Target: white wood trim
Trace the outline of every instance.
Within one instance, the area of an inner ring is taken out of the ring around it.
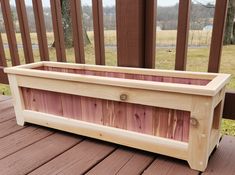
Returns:
[[[13,99],[13,104],[15,112],[17,123],[18,125],[23,126],[24,124],[24,119],[22,115],[22,110],[24,109],[24,105],[22,95],[22,93],[19,88],[16,78],[16,76],[12,75],[8,75],[9,82],[11,87],[11,92]]]
[[[150,151],[152,152],[166,155],[185,160],[187,159],[187,152],[188,144],[183,142],[173,140],[159,137],[134,132],[106,126],[90,123],[72,119],[70,119],[53,115],[37,112],[27,110],[23,110],[23,115],[26,122],[34,123],[37,124],[69,132],[102,140],[124,145],[139,149]]]
[[[30,88],[50,91],[63,93],[83,96],[97,98],[117,101],[121,101],[119,96],[122,94],[126,94],[128,99],[124,101],[126,102],[152,106],[168,108],[175,109],[179,109],[187,111],[191,110],[192,99],[192,95],[184,94],[180,94],[168,92],[155,91],[132,88],[129,88],[114,86],[103,85],[86,83],[74,82],[62,80],[48,79],[35,77],[19,76],[18,74],[17,79],[19,86],[24,87]],[[177,99],[177,102],[174,100]]]
[[[62,68],[81,69],[91,70],[104,71],[117,72],[126,73],[130,73],[148,75],[164,76],[173,77],[186,78],[205,79],[211,80],[217,76],[219,74],[215,73],[196,72],[188,71],[181,71],[169,70],[151,69],[135,68],[127,67],[107,66],[98,65],[80,64],[56,62],[48,61],[43,61],[41,62],[34,63],[12,67],[15,68],[35,68],[36,65],[41,66],[49,66]],[[8,68],[6,68],[7,72]]]
[[[48,78],[53,79],[64,80],[80,82],[90,83],[95,84],[99,84],[115,86],[133,88],[164,91],[167,92],[174,92],[188,94],[202,95],[209,96],[213,96],[217,93],[217,89],[211,88],[211,86],[203,86],[195,85],[179,84],[175,83],[159,82],[148,81],[138,80],[134,80],[119,78],[103,77],[99,76],[85,75],[76,74],[61,72],[54,72],[38,70],[27,69],[17,68],[7,68],[5,69],[4,69],[6,73],[11,74],[22,75],[36,77]],[[219,83],[224,84],[227,82],[227,79],[224,79],[224,81]]]

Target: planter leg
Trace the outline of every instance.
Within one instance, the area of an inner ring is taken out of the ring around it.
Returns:
[[[24,126],[25,121],[24,120],[22,113],[22,112],[24,108],[24,104],[23,100],[22,93],[18,86],[16,77],[14,75],[10,75],[10,73],[8,76],[9,82],[11,89],[12,96],[13,98],[13,102],[16,118],[17,124],[21,126]]]
[[[196,170],[203,171],[206,169],[208,162],[210,151],[209,152],[210,146],[210,138],[212,126],[213,116],[213,112],[212,99],[208,97],[195,97],[193,101],[191,114],[190,129],[189,137],[188,158],[188,162],[191,168]]]

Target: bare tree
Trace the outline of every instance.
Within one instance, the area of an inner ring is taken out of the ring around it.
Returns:
[[[230,0],[229,3],[227,15],[226,27],[225,30],[224,41],[224,45],[235,44],[235,30],[234,26],[235,26],[234,22],[235,12],[235,0]]]
[[[71,13],[70,8],[70,4],[68,0],[60,0],[61,2],[62,19],[63,25],[64,34],[65,44],[66,48],[70,48],[73,47],[73,41],[72,28]],[[83,29],[84,43],[85,45],[90,44],[90,41],[85,28],[83,24]]]

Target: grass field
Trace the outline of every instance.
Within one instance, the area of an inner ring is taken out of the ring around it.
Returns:
[[[209,48],[206,47],[202,48],[189,48],[188,53],[187,70],[191,71],[195,71],[206,72],[208,63],[209,52]],[[220,72],[232,74],[232,79],[228,86],[229,89],[235,89],[235,46],[224,46],[221,61],[221,65]],[[167,69],[174,70],[175,48],[173,47],[171,48],[157,48],[156,55],[156,68],[161,69]],[[205,45],[209,43],[211,33],[206,31],[190,31],[189,44],[194,45]],[[176,37],[176,31],[159,31],[157,34],[157,45],[166,45],[170,46],[175,45]],[[94,48],[93,43],[94,41],[92,32],[88,32],[89,37],[92,43],[92,44],[85,47],[85,51],[86,63],[91,64],[95,64]],[[117,56],[116,49],[112,48],[106,48],[105,52],[106,62],[107,65],[117,65]],[[235,135],[235,121],[223,120],[222,128],[224,134]],[[105,45],[116,45],[116,35],[114,31],[105,31]],[[67,49],[66,54],[68,62],[74,62],[74,49]],[[8,86],[0,84],[0,94],[10,95],[10,91]],[[50,60],[55,61],[56,59],[55,49],[50,47],[49,52],[50,56]],[[54,40],[53,33],[47,33],[48,43],[49,45],[53,43]],[[11,66],[10,56],[9,49],[5,49],[7,60],[8,66]],[[31,39],[33,44],[37,44],[37,37],[35,33],[31,33]],[[34,59],[39,62],[39,53],[38,49],[34,49]],[[21,59],[21,63],[24,64],[24,58],[23,49],[19,49],[19,54]],[[18,44],[22,43],[20,34],[16,34]],[[3,42],[7,44],[7,39],[5,34],[2,34]]]

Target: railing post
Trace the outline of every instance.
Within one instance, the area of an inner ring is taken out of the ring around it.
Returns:
[[[179,2],[178,23],[177,36],[176,51],[175,66],[175,70],[186,70],[187,57],[188,43],[189,28],[190,18],[190,14],[191,0],[180,0]]]
[[[209,59],[208,72],[219,72],[220,64],[222,49],[224,35],[225,25],[226,21],[227,13],[228,0],[216,0],[215,13],[214,18],[212,35],[210,52]]]
[[[103,18],[103,11],[102,0],[92,0],[93,18],[94,33],[95,49],[96,64],[101,65],[105,65],[105,54],[104,39],[104,35]]]
[[[59,62],[66,62],[65,44],[64,39],[64,33],[62,24],[62,20],[61,5],[60,0],[50,0],[51,6],[51,10],[53,26],[54,36],[55,40],[55,44],[57,60]]]
[[[156,40],[156,28],[157,4],[157,0],[148,0],[146,1],[145,2],[145,56],[144,61],[145,59],[144,66],[146,68],[155,68],[155,64]]]
[[[28,20],[25,6],[25,2],[24,0],[18,1],[20,0],[16,0],[16,6],[19,22],[23,47],[25,57],[25,61],[26,63],[30,63],[34,62],[33,54],[32,45],[30,37],[30,33],[28,24]]]
[[[7,67],[7,64],[5,54],[4,48],[2,40],[1,33],[0,34],[0,83],[3,83],[8,84],[8,82],[7,73],[6,75],[3,71],[4,67]]]
[[[10,0],[2,0],[0,1],[1,3],[2,13],[4,21],[6,32],[9,46],[10,54],[13,67],[14,66],[19,65],[20,63],[19,55],[18,52],[16,39],[15,34],[13,22],[12,17],[9,1]]]
[[[155,18],[156,12],[156,0],[147,0],[149,1],[141,0],[130,0],[126,1],[120,0],[116,0],[117,36],[117,48],[118,64],[119,66],[142,67],[153,68],[155,63],[155,52],[156,24]]]
[[[40,56],[40,60],[43,61],[49,61],[48,43],[47,40],[46,32],[46,28],[44,20],[43,12],[42,1],[40,0],[32,0],[33,7],[34,11],[35,22],[37,34],[39,48]]]
[[[71,16],[72,20],[73,38],[74,47],[75,55],[75,59],[76,63],[85,63],[84,46],[83,35],[83,31],[82,16],[81,18],[82,13],[81,4],[81,0],[70,0]]]

